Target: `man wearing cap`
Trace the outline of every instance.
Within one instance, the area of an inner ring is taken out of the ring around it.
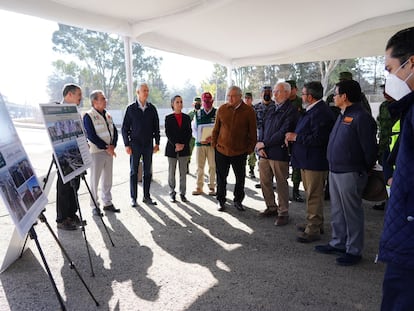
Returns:
[[[196,135],[196,149],[197,171],[197,184],[196,189],[191,193],[194,195],[199,195],[203,194],[204,176],[204,170],[206,159],[209,167],[209,195],[215,195],[216,164],[215,162],[214,149],[211,145],[211,132],[213,128],[216,117],[216,113],[217,109],[213,107],[214,100],[212,94],[209,92],[204,92],[201,96],[202,108],[198,110],[193,121],[192,126],[194,135]]]
[[[192,110],[188,112],[189,118],[190,116],[190,121],[192,122],[196,113],[201,109],[201,98],[197,96],[197,97],[194,98],[192,106],[193,106],[193,109]],[[190,155],[188,159],[187,170],[187,174],[189,174],[189,165],[191,161],[191,158],[192,154],[195,144],[195,139],[196,135],[197,134],[193,133],[189,144],[190,151]]]
[[[272,87],[267,85],[262,87],[261,92],[261,101],[253,106],[254,109],[256,114],[257,133],[257,137],[259,137],[259,134],[262,129],[263,123],[264,118],[267,113],[267,112],[275,103],[272,99]],[[260,188],[261,184],[259,183],[255,185],[256,188]]]
[[[218,211],[225,211],[227,178],[229,171],[231,165],[236,179],[234,190],[234,197],[233,202],[236,209],[243,212],[246,208],[241,204],[246,194],[244,189],[246,172],[245,168],[247,155],[253,151],[256,143],[256,117],[253,108],[245,104],[242,99],[242,92],[240,88],[236,86],[231,86],[227,91],[227,102],[218,109],[216,121],[214,125],[211,142],[215,150],[215,155],[217,171],[217,189]]]
[[[388,158],[390,154],[390,145],[392,141],[392,137],[399,134],[393,132],[393,127],[396,122],[398,118],[391,118],[388,108],[389,104],[391,104],[395,100],[385,92],[385,84],[380,86],[383,90],[383,95],[385,99],[381,104],[379,108],[379,113],[377,117],[378,133],[378,162],[382,167],[384,176],[386,181],[392,176],[393,168],[388,162]],[[386,201],[373,205],[373,209],[378,210],[385,210]]]
[[[301,173],[299,168],[292,168],[292,172],[291,179],[293,184],[292,195],[292,201],[300,202],[304,202],[304,200],[301,196],[299,192],[299,186],[301,181],[302,181],[301,177]],[[297,85],[295,80],[287,80],[286,82],[290,84],[291,88],[291,92],[289,98],[291,102],[297,109],[300,115],[305,111],[302,106],[302,98],[300,98],[297,94]]]
[[[248,155],[247,161],[249,168],[249,176],[251,179],[255,179],[256,178],[254,172],[255,165],[257,161],[256,156],[254,151]],[[253,96],[251,92],[246,92],[245,95],[244,100],[247,105],[253,107]]]

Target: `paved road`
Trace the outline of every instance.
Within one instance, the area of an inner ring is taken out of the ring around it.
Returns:
[[[217,212],[214,198],[188,195],[190,202],[173,204],[168,202],[167,163],[162,151],[154,155],[153,197],[159,202],[157,207],[146,206],[141,202],[142,190],[139,186],[139,207],[135,209],[129,206],[128,183],[128,158],[120,146],[115,163],[113,196],[115,205],[122,209],[119,215],[107,215],[103,219],[116,245],[112,248],[100,219],[92,216],[86,189],[83,184],[78,194],[82,212],[88,223],[85,233],[89,244],[95,277],[90,277],[90,268],[84,239],[80,231],[71,232],[56,231],[60,240],[101,305],[100,310],[352,310],[378,310],[381,297],[381,285],[385,265],[373,263],[383,220],[383,213],[372,210],[369,204],[364,205],[366,213],[366,247],[361,265],[346,268],[335,265],[335,256],[317,254],[313,250],[314,244],[305,245],[295,242],[295,223],[304,221],[304,204],[292,203],[290,209],[291,221],[289,225],[281,228],[273,226],[273,219],[262,219],[258,213],[265,208],[261,192],[253,186],[257,181],[247,179],[245,204],[248,210],[242,213],[229,206],[225,213]],[[35,246],[31,241],[29,250],[5,272],[0,275],[0,310],[58,310],[59,306]],[[59,290],[62,294],[68,310],[96,310],[95,305],[53,240],[45,225],[40,223],[37,232]],[[51,153],[45,131],[19,128],[19,133],[38,174],[47,172]],[[53,186],[45,212],[50,224],[55,231],[55,192]],[[188,193],[195,187],[195,165],[192,163],[187,181]],[[1,235],[7,238],[11,229],[4,217],[0,217]],[[329,203],[325,209],[327,229],[321,243],[329,242]],[[234,180],[232,176],[229,180],[229,189],[233,188]],[[229,190],[228,199],[233,198]]]

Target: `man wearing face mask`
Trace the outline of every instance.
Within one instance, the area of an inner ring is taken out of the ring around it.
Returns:
[[[393,148],[398,148],[395,169],[391,186],[391,193],[385,215],[383,231],[380,242],[379,259],[387,263],[387,267],[384,275],[382,305],[380,310],[412,310],[414,305],[414,297],[413,293],[414,283],[414,169],[413,161],[414,157],[414,91],[414,26],[398,32],[391,37],[386,45],[385,60],[385,68],[390,73],[386,81],[385,92],[397,101],[388,105],[391,118],[401,116],[400,122],[401,130],[399,137],[399,143]]]
[[[192,193],[192,195],[199,195],[204,194],[203,190],[204,180],[204,170],[206,159],[209,167],[209,195],[215,195],[216,166],[215,161],[214,149],[211,145],[211,132],[214,126],[217,109],[213,107],[214,100],[212,94],[209,92],[205,92],[201,95],[202,105],[202,109],[198,110],[192,123],[193,135],[196,135],[196,150],[197,172],[197,187]],[[202,133],[209,133],[207,136]]]
[[[301,116],[296,126],[295,131],[286,133],[285,138],[285,143],[287,147],[290,142],[292,145],[291,162],[293,167],[300,171],[306,195],[306,217],[307,223],[296,225],[299,232],[297,238],[297,242],[307,243],[319,240],[323,229],[324,215],[323,217],[324,186],[328,171],[328,162],[326,156],[327,147],[330,133],[335,121],[333,113],[322,99],[323,95],[323,85],[318,81],[306,82],[302,90],[302,98],[305,111]]]
[[[259,134],[262,129],[263,124],[263,120],[268,111],[275,103],[272,99],[272,87],[270,86],[264,86],[262,87],[261,96],[261,101],[253,106],[254,109],[256,114],[257,133],[257,137],[259,137]],[[261,187],[260,183],[259,183],[255,185],[256,189]]]
[[[196,114],[201,108],[201,98],[197,96],[197,97],[194,98],[193,103],[193,108],[192,110],[188,112],[191,122],[193,121],[194,117]],[[195,139],[196,135],[197,134],[193,133],[189,144],[190,150],[190,155],[188,159],[187,168],[187,174],[189,174],[189,166],[191,159],[192,154],[195,144]]]

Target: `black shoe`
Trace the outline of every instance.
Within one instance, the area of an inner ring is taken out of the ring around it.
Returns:
[[[170,202],[174,203],[178,202],[176,200],[176,195],[175,194],[171,194],[170,197]]]
[[[226,207],[225,204],[225,202],[218,202],[217,209],[219,211],[224,211]]]
[[[152,200],[152,199],[151,197],[147,197],[143,199],[143,203],[150,205],[157,205],[157,202]]]
[[[293,192],[292,201],[303,203],[304,201],[304,200],[299,193],[300,192]]]
[[[346,251],[345,249],[341,249],[334,247],[329,244],[325,244],[327,245],[319,245],[315,246],[315,251],[320,252],[318,253],[329,254],[342,254],[346,253]]]
[[[74,222],[70,219],[66,219],[61,222],[58,222],[57,224],[57,228],[59,229],[71,231],[79,229],[78,228],[78,226],[74,224]]]
[[[181,201],[184,202],[188,202],[187,197],[186,199],[185,195],[181,194],[180,197]]]
[[[93,208],[92,211],[93,216],[101,216],[102,218],[103,214],[99,208]]]
[[[104,211],[109,211],[115,213],[119,213],[120,211],[120,209],[116,208],[115,207],[113,204],[109,204],[111,205],[105,206],[103,208]]]
[[[249,173],[249,178],[254,179],[256,178],[254,173],[254,169],[252,168],[250,168]]]
[[[246,210],[244,206],[243,206],[241,202],[239,202],[235,201],[234,204],[235,208],[240,211],[244,211]]]
[[[382,202],[384,203],[377,204],[371,207],[375,210],[379,210],[383,211],[385,208],[386,202]]]
[[[130,202],[131,207],[138,207],[138,203],[137,203],[136,199],[131,199],[131,204]]]
[[[357,264],[362,258],[363,257],[359,255],[355,255],[348,253],[346,253],[336,259],[336,263],[339,265],[344,266],[351,266]]]
[[[82,220],[82,222],[79,217],[75,214],[72,218],[70,218],[73,222],[75,225],[80,227],[82,226],[86,226],[87,224],[86,220]]]

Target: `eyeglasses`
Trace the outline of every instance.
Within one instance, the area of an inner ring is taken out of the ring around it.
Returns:
[[[310,94],[307,93],[302,93],[302,96],[306,96]]]
[[[333,96],[336,97],[334,96],[339,96],[344,94],[335,93]]]

